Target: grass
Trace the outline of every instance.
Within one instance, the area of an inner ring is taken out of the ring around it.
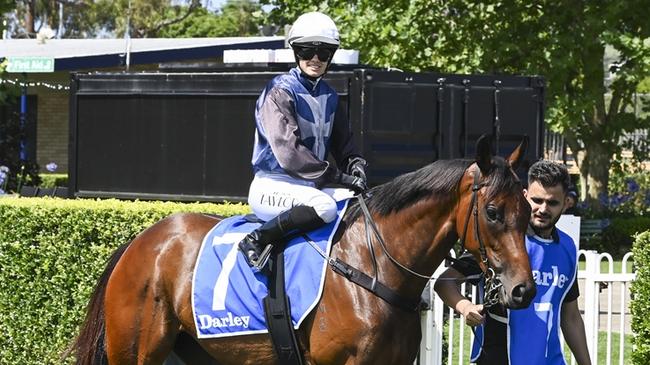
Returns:
[[[609,273],[609,263],[606,259],[600,262],[600,273]],[[621,260],[613,260],[613,273],[621,273],[622,265]],[[633,261],[628,259],[627,264],[627,273],[633,273]],[[579,270],[585,270],[585,261],[579,261],[578,264]]]
[[[454,338],[458,340],[458,335],[460,332],[460,328],[464,327],[464,351],[462,364],[469,364],[469,355],[471,348],[472,343],[471,338],[472,332],[469,326],[465,325],[463,318],[457,318],[454,322]],[[445,321],[444,333],[445,339],[443,343],[444,348],[443,351],[443,364],[447,363],[447,352],[449,327],[449,321]],[[453,345],[453,356],[452,361],[448,364],[458,364],[459,341],[455,341]]]
[[[463,320],[454,320],[454,337],[458,338],[460,326],[465,326],[464,337],[464,352],[461,364],[469,364],[469,353],[471,346],[470,337],[472,332],[469,327],[465,325]],[[606,332],[600,330],[598,344],[598,365],[606,365],[606,349],[607,341]],[[617,332],[612,332],[611,341],[611,364],[619,364],[619,342],[620,334]],[[633,337],[630,333],[624,336],[624,364],[632,364],[632,343]],[[453,345],[453,357],[449,365],[459,364],[458,358],[459,342],[455,341]],[[567,364],[571,365],[571,353],[569,349],[565,344],[564,352]],[[447,364],[447,352],[445,348],[443,355],[443,364]],[[449,321],[445,322],[444,333],[446,337],[448,332]],[[447,346],[447,337],[443,346]]]
[[[605,331],[600,331],[598,341],[598,365],[606,365],[607,335]],[[611,341],[611,364],[619,364],[619,355],[620,357],[619,345],[620,333],[616,332],[612,332]],[[632,364],[632,356],[633,336],[627,333],[624,337],[624,364]],[[568,347],[565,344],[564,353],[567,364],[571,364],[571,353]]]

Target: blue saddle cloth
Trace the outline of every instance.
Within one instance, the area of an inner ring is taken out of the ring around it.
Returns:
[[[254,272],[247,264],[237,244],[245,235],[261,225],[257,223],[249,223],[242,215],[225,219],[210,230],[203,240],[192,281],[192,306],[198,338],[213,338],[264,333],[268,332],[264,315],[263,298],[268,295],[268,277],[260,272]],[[326,261],[304,238],[299,237],[290,241],[285,248],[285,288],[290,299],[292,324],[296,330],[318,302],[322,294],[327,266]],[[329,256],[333,236],[347,207],[348,200],[337,202],[338,208],[337,219],[307,235]]]

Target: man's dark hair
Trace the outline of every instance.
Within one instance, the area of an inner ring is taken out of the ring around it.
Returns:
[[[568,192],[569,187],[571,183],[570,177],[566,165],[545,160],[540,160],[531,166],[528,172],[528,183],[529,185],[536,181],[545,187],[552,187],[561,184],[564,192]]]

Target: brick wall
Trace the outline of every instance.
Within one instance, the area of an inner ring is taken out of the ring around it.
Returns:
[[[48,88],[41,83],[57,86],[70,86],[70,74],[67,70],[44,74],[40,73],[27,75],[28,82],[42,84],[38,86],[29,86],[28,95],[37,95],[37,144],[36,149],[37,161],[41,171],[46,172],[45,165],[54,161],[58,166],[57,173],[68,173],[69,108],[69,90]],[[132,72],[157,69],[157,65],[138,65],[131,68]],[[21,75],[8,73],[8,78],[22,81]],[[122,71],[118,68],[97,69],[108,72]]]

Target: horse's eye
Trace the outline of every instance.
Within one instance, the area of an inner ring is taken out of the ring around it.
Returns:
[[[494,221],[498,220],[499,216],[498,211],[496,207],[492,205],[490,205],[486,207],[486,213],[489,220]]]

